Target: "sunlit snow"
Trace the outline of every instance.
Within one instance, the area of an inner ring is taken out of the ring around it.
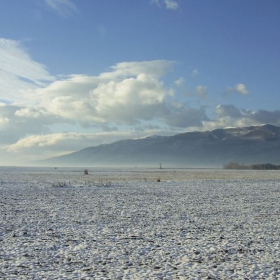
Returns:
[[[82,168],[56,169],[0,168],[0,205],[1,209],[0,224],[0,279],[279,279],[280,275],[280,171],[271,171],[176,170],[136,169],[89,169],[89,175],[85,175]]]

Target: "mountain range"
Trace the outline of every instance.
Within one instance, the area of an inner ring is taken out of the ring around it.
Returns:
[[[44,165],[67,166],[140,166],[159,167],[160,162],[163,167],[220,167],[230,162],[237,162],[245,164],[264,163],[280,164],[280,128],[272,125],[266,124],[266,125],[237,128],[227,128],[201,132],[189,132],[177,134],[173,136],[148,136],[144,138],[122,140],[109,144],[105,144],[87,148],[65,155],[48,159],[39,163]]]

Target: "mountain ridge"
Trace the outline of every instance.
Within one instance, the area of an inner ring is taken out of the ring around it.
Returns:
[[[200,132],[187,132],[178,134],[171,136],[160,136],[154,135],[137,139],[126,139],[117,141],[110,144],[103,144],[98,146],[90,147],[65,155],[41,161],[41,164],[47,165],[66,166],[113,166],[117,165],[128,166],[158,166],[161,162],[164,166],[181,167],[216,167],[233,161],[247,164],[262,163],[267,163],[280,164],[280,128],[269,124],[264,125],[235,128],[216,129]]]

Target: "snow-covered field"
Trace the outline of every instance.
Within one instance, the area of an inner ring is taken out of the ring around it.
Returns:
[[[82,169],[64,169],[0,168],[0,279],[280,279],[280,171],[275,171],[171,170],[125,169],[89,169],[89,175],[84,175]]]

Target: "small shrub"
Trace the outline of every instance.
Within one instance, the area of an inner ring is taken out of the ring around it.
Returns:
[[[157,182],[160,182],[161,181],[159,177],[157,180]]]
[[[54,183],[53,182],[52,187],[59,188],[63,188],[67,186],[68,185],[64,182],[56,182],[58,183]]]
[[[84,172],[85,176],[86,175],[90,174],[88,173],[88,169],[85,169]]]

